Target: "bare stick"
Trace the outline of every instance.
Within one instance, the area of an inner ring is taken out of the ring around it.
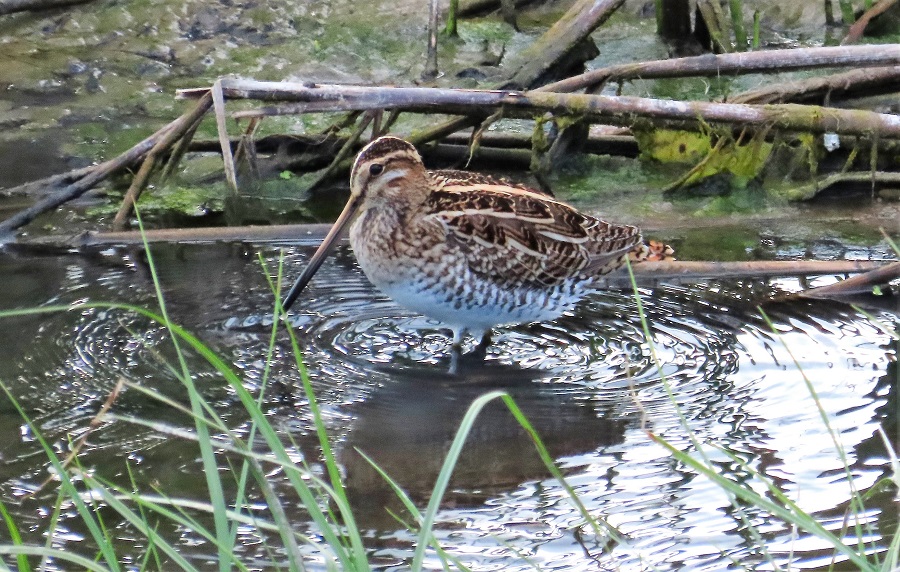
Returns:
[[[862,15],[850,28],[841,43],[842,45],[853,44],[859,41],[863,34],[865,29],[872,19],[882,14],[896,4],[898,0],[881,0]]]
[[[63,173],[54,175],[37,180],[27,182],[17,186],[5,189],[0,189],[0,196],[8,196],[25,195],[52,190],[59,187],[64,184],[70,184],[80,179],[94,171],[98,165],[87,166]]]
[[[113,222],[113,230],[123,230],[135,204],[146,186],[153,169],[159,157],[167,151],[175,141],[184,137],[199,122],[206,110],[198,113],[199,107],[189,112],[182,117],[190,116],[191,121],[184,121],[177,127],[171,130],[158,140],[151,150],[149,151],[138,172],[132,180]]]
[[[577,115],[587,121],[630,126],[638,116],[650,119],[657,125],[680,127],[697,124],[698,120],[742,126],[769,126],[783,130],[818,133],[831,132],[842,134],[900,138],[900,116],[855,110],[847,110],[792,104],[760,106],[710,102],[686,102],[634,97],[554,93],[534,90],[530,92],[332,85],[309,86],[297,83],[283,83],[240,80],[222,80],[223,91],[232,98],[330,103],[332,111],[380,109],[400,109],[411,112],[424,113],[476,114],[480,118],[502,107],[506,117],[533,117],[537,114],[550,113]]]
[[[681,278],[714,277],[721,278],[742,277],[792,276],[842,274],[864,272],[885,266],[885,262],[840,260],[834,261],[802,260],[798,261],[755,261],[733,262],[679,261],[644,262],[633,265],[633,271],[636,276],[651,276],[655,278]]]
[[[211,97],[203,97],[194,109],[165,126],[124,153],[113,159],[96,166],[92,172],[54,194],[39,201],[30,207],[22,210],[0,223],[0,237],[7,235],[18,228],[28,223],[41,214],[53,209],[66,202],[80,196],[114,173],[133,164],[148,153],[160,139],[170,132],[183,129],[192,124],[196,117],[205,113],[211,104]]]
[[[133,209],[134,205],[149,181],[150,174],[155,166],[159,148],[158,143],[148,154],[137,173],[133,178],[131,183],[114,218],[112,226],[115,231],[124,230],[128,219]],[[168,137],[164,137],[161,141],[168,139]]]
[[[714,55],[710,54],[699,56],[616,65],[598,69],[538,88],[542,91],[571,92],[592,87],[611,80],[641,78],[652,79],[701,75],[733,75],[755,73],[777,70],[788,71],[833,67],[867,67],[900,65],[900,45],[896,44],[826,47],[755,51]]]
[[[172,149],[167,162],[160,176],[160,184],[164,184],[172,174],[184,155],[189,149],[190,145],[197,130],[202,121],[203,116],[199,116],[178,141]]]
[[[224,102],[224,97],[222,89],[223,79],[218,79],[213,85],[211,89],[213,105],[215,113],[217,128],[222,151],[226,179],[235,193],[238,192],[237,178],[235,165],[228,136],[225,113]]]
[[[426,62],[424,70],[422,74],[422,78],[428,80],[436,78],[438,74],[437,49],[437,33],[439,10],[439,4],[438,0],[430,0],[429,7],[428,40]]]

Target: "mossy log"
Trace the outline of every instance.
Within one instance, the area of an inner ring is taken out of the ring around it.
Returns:
[[[291,102],[296,105],[280,108],[266,108],[253,112],[241,112],[240,117],[272,115],[289,112],[391,109],[420,113],[437,113],[483,117],[502,108],[504,116],[529,118],[548,112],[576,117],[587,121],[616,125],[632,125],[638,118],[650,121],[654,126],[681,128],[702,122],[727,124],[737,127],[752,126],[773,128],[787,131],[895,138],[900,137],[900,116],[865,111],[837,109],[796,104],[759,105],[661,100],[649,98],[557,93],[540,91],[464,90],[449,89],[326,85],[240,80],[222,80],[222,91],[228,98]],[[199,97],[208,92],[209,88],[180,90],[181,97]]]

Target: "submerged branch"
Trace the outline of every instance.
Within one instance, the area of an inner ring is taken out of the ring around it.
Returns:
[[[287,241],[294,245],[318,246],[331,228],[331,224],[296,224],[292,225],[277,225],[230,227],[213,227],[178,229],[148,229],[143,232],[137,231],[109,232],[88,232],[75,236],[56,236],[31,238],[20,241],[20,245],[64,249],[68,250],[86,247],[105,247],[117,245],[140,245],[146,237],[147,242],[173,242],[184,243],[217,241],[278,242]],[[780,261],[711,262],[701,261],[675,261],[643,262],[633,265],[633,271],[636,276],[658,279],[671,278],[687,279],[692,278],[724,278],[847,274],[865,272],[886,267],[890,261],[840,260],[788,260]],[[896,266],[900,263],[894,263],[889,266]]]
[[[836,298],[861,294],[871,294],[875,287],[881,286],[900,278],[900,262],[895,262],[830,285],[808,289],[796,295],[811,298]]]

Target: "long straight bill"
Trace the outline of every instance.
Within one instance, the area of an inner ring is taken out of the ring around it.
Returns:
[[[310,260],[303,272],[290,289],[282,303],[283,311],[287,312],[299,295],[304,289],[333,249],[346,226],[353,217],[361,202],[361,198],[357,196],[352,196],[336,221]]]

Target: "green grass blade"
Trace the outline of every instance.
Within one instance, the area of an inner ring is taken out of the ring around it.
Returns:
[[[844,544],[841,540],[826,529],[816,520],[806,513],[797,513],[770,500],[749,489],[722,476],[712,468],[676,448],[666,441],[651,433],[651,438],[667,449],[676,460],[705,476],[718,485],[738,498],[770,513],[789,523],[795,523],[804,530],[827,541],[861,570],[872,570],[871,565],[865,557]]]
[[[22,546],[23,542],[18,528],[12,516],[8,511],[4,503],[0,500],[0,512],[5,522],[12,542],[14,546]],[[31,567],[25,554],[16,556],[17,564],[19,572],[31,572]]]
[[[117,571],[121,570],[114,547],[90,509],[84,502],[77,488],[71,479],[69,473],[53,449],[9,390],[5,383],[0,380],[0,387],[10,402],[25,422],[36,439],[56,472],[62,490],[73,503],[79,515],[99,549],[102,556],[110,570]],[[42,546],[40,550],[46,550]]]
[[[388,475],[375,461],[358,448],[354,449],[382,478],[392,489],[395,494],[410,514],[417,522],[421,522],[421,513],[406,493],[393,478]]]
[[[566,480],[557,466],[552,457],[533,426],[512,398],[507,394],[502,396],[502,400],[520,425],[527,432],[535,446],[544,465],[559,482],[568,495],[570,500],[585,520],[592,528],[598,539],[608,535],[617,543],[623,542],[620,534],[611,526],[604,522],[605,534],[596,518],[591,515],[587,508],[578,497],[576,492]]]
[[[146,538],[154,543],[157,549],[164,553],[182,570],[190,572],[200,572],[187,559],[182,556],[178,550],[164,539],[154,528],[149,526],[146,520],[141,515],[130,508],[116,495],[111,492],[106,485],[88,474],[81,474],[85,482],[90,488],[92,492],[100,495],[108,506],[128,522]],[[199,534],[214,544],[216,539],[195,523],[188,527],[194,532]],[[219,563],[220,568],[235,562],[233,551],[228,551],[225,555],[228,561]],[[124,494],[120,489],[119,494]],[[124,493],[127,497],[131,495]]]
[[[64,549],[48,548],[41,546],[19,545],[0,545],[0,555],[17,555],[17,560],[26,556],[37,556],[47,559],[53,559],[62,562],[69,562],[80,567],[82,569],[94,572],[107,572],[111,570],[94,561]]]
[[[261,412],[265,399],[265,391],[267,387],[275,352],[278,332],[277,308],[273,313],[272,325],[263,370],[259,384],[259,389],[256,401],[257,407]],[[244,461],[241,467],[238,479],[237,491],[234,508],[238,511],[243,504],[250,470],[250,465]],[[251,443],[255,442],[257,431],[256,421],[251,417],[250,425],[246,442]],[[283,269],[283,257],[279,261],[277,276],[275,283],[280,286]],[[257,255],[261,266],[265,270],[265,260],[261,252]],[[232,537],[236,543],[238,529],[236,524],[232,528]],[[276,295],[276,299],[280,299],[280,295]]]
[[[428,504],[422,517],[421,526],[411,568],[412,572],[419,572],[422,568],[426,549],[432,537],[432,527],[451,476],[468,435],[477,417],[485,406],[491,401],[502,397],[507,394],[501,391],[493,391],[481,396],[474,400],[462,420],[439,473]]]
[[[164,326],[168,329],[181,366],[181,379],[186,388],[194,417],[203,468],[210,500],[216,508],[214,519],[218,549],[219,572],[227,572],[230,568],[228,554],[233,547],[229,546],[231,535],[225,515],[227,507],[215,452],[211,446],[207,427],[199,421],[204,415],[204,409],[201,405],[202,399],[194,383],[185,358],[179,344],[179,338],[172,330],[159,278],[151,249],[143,230],[142,218],[135,204],[134,210],[141,232],[144,251],[150,271]]]

